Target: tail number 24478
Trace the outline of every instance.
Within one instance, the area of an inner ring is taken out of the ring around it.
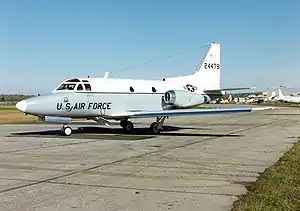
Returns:
[[[207,69],[220,69],[220,64],[212,63],[204,63],[204,68]]]

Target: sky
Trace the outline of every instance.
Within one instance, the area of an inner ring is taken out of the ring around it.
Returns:
[[[201,47],[213,41],[221,44],[221,84],[222,88],[235,87],[255,86],[259,90],[282,85],[290,87],[299,87],[300,71],[300,1],[284,0],[270,1],[254,0],[250,1],[230,0],[226,1],[222,0],[207,1],[195,0],[125,0],[86,0],[47,0],[42,1],[32,0],[1,0],[0,9],[0,94],[7,93],[30,94],[51,92],[61,81],[71,77],[102,77],[106,71],[110,71],[110,77],[159,79],[166,77],[190,74],[194,72],[206,53],[207,48]]]

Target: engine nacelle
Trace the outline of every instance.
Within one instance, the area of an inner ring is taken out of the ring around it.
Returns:
[[[168,90],[164,95],[162,101],[162,105],[164,109],[177,108],[186,108],[196,106],[207,102],[211,99],[206,95],[204,95],[191,92],[182,90]]]

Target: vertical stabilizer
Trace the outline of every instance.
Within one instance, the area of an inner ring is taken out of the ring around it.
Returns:
[[[192,85],[197,87],[198,90],[219,90],[220,88],[220,71],[221,67],[220,58],[220,44],[218,44],[214,42],[212,42],[205,56],[205,57],[200,66],[193,74],[185,76],[179,76],[170,78],[166,78],[166,81],[171,81],[182,84],[192,84]]]
[[[216,89],[220,89],[220,71],[221,67],[220,54],[220,44],[215,43],[213,42],[206,55],[201,65],[194,74],[194,80],[196,80],[199,85],[205,89],[212,89],[210,90]]]
[[[278,97],[279,99],[283,99],[284,97],[283,93],[282,93],[281,89],[278,89]]]

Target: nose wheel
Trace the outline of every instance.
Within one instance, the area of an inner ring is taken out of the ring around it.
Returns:
[[[70,136],[72,133],[72,128],[66,125],[64,125],[61,129],[60,133],[61,131],[61,135],[68,136]]]

